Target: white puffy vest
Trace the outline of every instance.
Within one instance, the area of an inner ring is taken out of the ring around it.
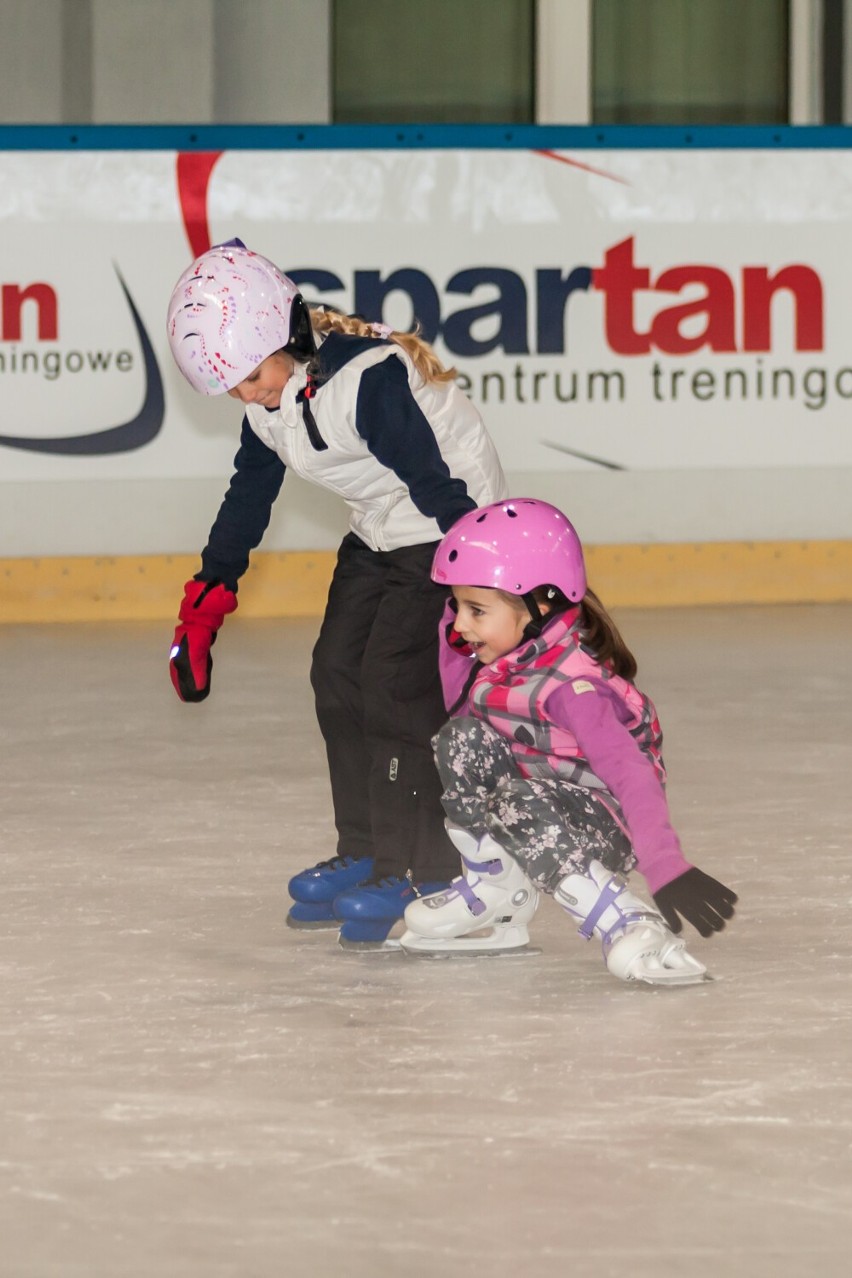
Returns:
[[[430,425],[442,457],[452,477],[464,480],[472,500],[478,507],[505,498],[508,490],[497,452],[474,405],[454,383],[424,383],[407,354],[396,344],[376,341],[375,346],[354,357],[321,385],[309,403],[325,448],[319,451],[311,443],[297,396],[307,383],[306,367],[298,364],[283,393],[280,407],[274,414],[257,405],[246,405],[246,415],[254,433],[296,473],[342,497],[350,509],[350,528],[373,550],[384,551],[440,539],[443,534],[435,519],[425,516],[412,501],[406,483],[372,454],[366,441],[359,435],[356,410],[360,377],[365,370],[391,357],[401,360],[406,367],[410,392]]]

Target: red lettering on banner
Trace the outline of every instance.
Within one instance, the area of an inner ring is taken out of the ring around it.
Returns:
[[[770,277],[766,267],[744,267],[743,272],[744,300],[744,331],[743,350],[751,352],[768,352],[771,348],[771,324],[770,313],[773,294],[781,289],[788,290],[794,298],[795,316],[795,348],[800,351],[823,349],[823,291],[821,277],[811,268],[800,264],[785,267]]]
[[[57,296],[53,288],[46,283],[38,282],[31,284],[24,288],[16,284],[3,284],[2,289],[2,339],[6,341],[19,341],[22,335],[22,310],[25,302],[33,302],[37,308],[37,331],[39,340],[56,340],[58,333],[58,311]]]
[[[594,269],[592,273],[592,285],[605,294],[605,329],[607,341],[611,348],[620,354],[631,355],[647,354],[651,348],[650,334],[636,332],[634,325],[633,294],[638,289],[650,288],[650,271],[646,268],[637,268],[633,261],[634,237],[629,237],[605,252],[603,267]]]
[[[656,315],[651,328],[651,341],[660,350],[672,354],[686,354],[697,350],[706,345],[715,351],[732,352],[736,350],[735,331],[735,295],[732,281],[725,271],[715,267],[697,265],[673,268],[661,273],[654,286],[657,291],[679,292],[689,284],[699,284],[707,290],[705,296],[692,301],[668,308]],[[706,314],[707,321],[701,333],[688,337],[681,333],[680,326],[683,321],[699,314]]]
[[[611,349],[620,355],[643,355],[655,348],[664,354],[681,355],[705,348],[724,354],[738,350],[736,339],[738,302],[734,282],[724,269],[698,263],[665,269],[653,283],[649,269],[634,263],[634,237],[630,237],[604,252],[604,266],[592,270],[592,286],[604,293],[604,322],[606,339]],[[771,348],[771,305],[775,292],[787,290],[793,298],[795,348],[800,351],[824,349],[824,309],[822,280],[814,269],[797,263],[770,275],[767,267],[744,267],[742,271],[742,351],[767,353]],[[693,284],[705,289],[704,296],[657,311],[647,332],[636,330],[634,300],[636,292],[676,293]],[[681,328],[688,319],[706,314],[705,325],[700,333],[686,335]]]

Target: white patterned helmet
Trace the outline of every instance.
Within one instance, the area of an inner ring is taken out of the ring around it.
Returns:
[[[197,392],[210,396],[221,394],[241,383],[267,356],[283,348],[298,358],[307,358],[316,350],[307,308],[295,283],[266,258],[247,249],[238,239],[215,246],[200,256],[178,279],[169,302],[167,327],[169,343],[179,369]]]

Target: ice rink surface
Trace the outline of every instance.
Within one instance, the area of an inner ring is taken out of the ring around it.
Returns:
[[[200,707],[179,704],[166,675],[171,626],[127,624],[0,628],[2,700],[2,1131],[0,1135],[0,1275],[5,1278],[467,1278],[503,1276],[617,1278],[845,1278],[852,1270],[852,610],[849,606],[634,611],[617,614],[663,720],[672,810],[689,857],[740,892],[739,915],[726,933],[691,945],[717,979],[701,987],[667,990],[619,985],[553,902],[545,900],[532,927],[538,957],[435,960],[341,952],[333,932],[297,933],[284,927],[289,875],[334,851],[322,742],[314,723],[307,671],[316,622],[227,622],[215,649],[214,694]]]

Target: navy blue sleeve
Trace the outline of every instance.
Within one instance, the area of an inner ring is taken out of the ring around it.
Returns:
[[[238,580],[248,568],[250,551],[259,544],[268,525],[272,506],[280,490],[286,468],[284,462],[257,437],[244,416],[242,425],[240,446],[234,461],[234,474],[210,532],[207,545],[202,553],[202,568],[196,579],[203,580],[220,579],[229,589],[236,590]]]
[[[407,487],[412,501],[423,515],[435,519],[444,534],[464,514],[476,507],[463,480],[452,476],[442,456],[430,424],[411,393],[405,366],[395,355],[366,370],[361,376],[356,408],[356,423],[358,431],[377,460],[397,475]]]

